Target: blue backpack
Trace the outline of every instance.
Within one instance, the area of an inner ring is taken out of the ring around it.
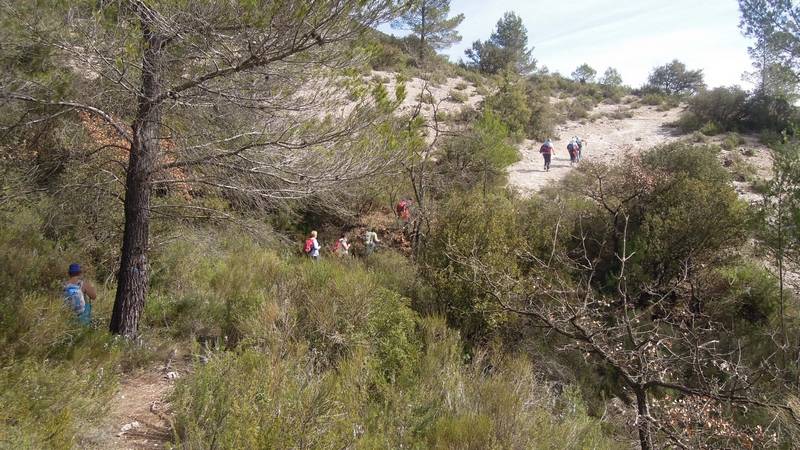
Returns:
[[[82,288],[81,283],[69,283],[64,288],[64,299],[67,307],[68,307],[75,313],[79,315],[83,314],[86,308],[86,304]]]

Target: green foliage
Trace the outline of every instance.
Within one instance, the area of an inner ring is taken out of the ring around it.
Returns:
[[[706,136],[715,136],[723,132],[723,131],[717,123],[712,121],[708,121],[699,129],[700,133]]]
[[[460,41],[461,37],[456,29],[464,19],[464,14],[459,14],[452,17],[448,17],[450,13],[450,0],[419,0],[412,3],[392,25],[396,28],[410,31],[414,37],[414,41],[419,59],[423,60],[429,48],[435,51],[447,48]]]
[[[450,185],[448,189],[470,190],[474,187],[481,186],[485,190],[505,182],[506,168],[520,159],[519,150],[509,143],[509,132],[507,127],[491,109],[487,108],[484,112],[466,133],[448,140],[443,143],[444,154],[439,164],[442,175],[449,180]]]
[[[666,101],[666,96],[659,94],[653,93],[649,93],[644,96],[641,100],[643,104],[651,106],[658,106],[662,104]]]
[[[792,123],[797,119],[797,109],[784,100],[763,95],[757,92],[749,95],[738,87],[721,87],[708,91],[702,91],[689,99],[687,109],[678,122],[678,126],[684,133],[700,129],[705,124],[714,124],[714,134],[724,131],[760,130],[792,131]]]
[[[647,88],[669,95],[689,95],[699,91],[705,87],[702,70],[688,70],[684,64],[677,60],[673,60],[672,62],[655,68],[648,78],[648,84]]]
[[[516,267],[515,255],[522,238],[517,221],[515,203],[506,195],[492,192],[487,194],[477,191],[451,196],[442,207],[424,257],[425,264],[439,269],[424,274],[452,323],[456,324],[470,340],[491,334],[508,319],[492,298],[461,277],[469,276],[464,266],[451,261],[447,256],[455,250],[481,256],[485,263],[497,268],[514,271]]]
[[[593,83],[598,72],[590,66],[588,64],[584,63],[577,68],[571,75],[572,79],[580,83]],[[621,85],[621,79],[620,82]]]
[[[751,1],[741,0],[739,4],[742,17],[741,26],[746,36],[753,38],[767,49],[771,55],[781,66],[794,73],[796,79],[800,71],[800,35],[797,28],[797,19],[800,14],[800,8],[795,3],[779,0]]]
[[[495,30],[487,41],[483,42],[478,40],[473,43],[471,48],[466,50],[466,55],[469,60],[469,66],[483,73],[494,74],[509,70],[519,74],[529,73],[535,67],[535,61],[531,56],[532,49],[527,48],[528,40],[527,31],[520,16],[512,12],[506,12],[497,23]]]
[[[691,111],[687,111],[682,113],[678,120],[670,124],[679,130],[683,133],[689,133],[696,132],[695,135],[705,136],[698,131],[706,124],[702,119]]]
[[[458,90],[450,90],[448,94],[448,99],[454,102],[458,103],[462,103],[466,102],[469,98],[467,94]]]
[[[117,378],[114,373],[113,358],[103,357],[103,351],[108,351],[107,347],[95,353],[93,358],[77,362],[57,362],[45,360],[27,359],[11,363],[6,361],[0,371],[0,442],[6,448],[62,448],[85,447],[81,443],[87,441],[86,431],[102,419],[108,402],[116,385]],[[72,349],[85,348],[87,343]]]
[[[719,278],[714,281],[723,285],[715,287],[723,292],[723,296],[715,298],[713,304],[708,305],[708,311],[725,323],[733,323],[746,326],[745,331],[736,325],[730,328],[740,333],[749,331],[760,325],[766,325],[774,319],[779,307],[779,287],[777,279],[765,269],[754,263],[750,262],[735,266],[720,268],[718,272]]]
[[[745,144],[745,141],[743,137],[737,133],[733,132],[735,133],[730,133],[726,136],[721,145],[723,148],[730,151]]]
[[[544,93],[529,84],[524,83],[511,77],[506,77],[503,83],[498,91],[484,100],[485,107],[495,113],[506,125],[517,140],[528,138],[543,140],[553,135],[555,123],[555,112]]]
[[[731,88],[719,87],[712,90],[700,92],[689,100],[689,110],[702,120],[708,122],[712,122],[724,130],[735,130],[741,127],[741,123],[747,113],[746,111],[747,93],[736,87]]]
[[[415,364],[409,366],[411,378],[385,386],[373,365],[375,354],[368,351],[352,353],[335,371],[313,371],[313,354],[298,347],[280,356],[250,350],[212,354],[208,365],[199,367],[194,376],[180,381],[172,398],[180,444],[190,448],[212,444],[219,448],[332,447],[377,448],[413,448],[421,443],[437,448],[472,448],[463,446],[488,444],[490,448],[535,448],[560,446],[595,448],[613,448],[613,444],[602,433],[596,420],[589,418],[580,406],[580,399],[570,398],[564,413],[557,418],[550,413],[550,393],[534,376],[531,365],[521,360],[498,361],[492,375],[482,373],[488,361],[480,360],[464,365],[458,336],[440,320],[431,318],[418,321],[420,333],[409,334],[424,350]],[[390,303],[383,307],[401,313]]]
[[[613,88],[622,86],[623,82],[621,75],[615,68],[609,67],[604,73],[599,82],[602,86],[607,87]]]
[[[564,113],[569,120],[577,120],[584,119],[589,117],[589,113],[596,105],[594,98],[583,96],[573,100],[561,103],[564,110]]]

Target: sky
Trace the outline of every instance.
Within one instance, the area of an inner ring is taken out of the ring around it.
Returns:
[[[528,40],[539,67],[545,67],[568,77],[579,64],[588,63],[601,74],[610,66],[619,70],[626,85],[637,87],[645,83],[648,75],[653,68],[677,58],[691,69],[703,69],[706,83],[711,87],[737,85],[749,87],[742,79],[743,73],[752,69],[747,49],[751,43],[738,29],[739,17],[738,2],[734,0],[516,0],[497,1],[477,0],[451,0],[451,14],[465,13],[465,19],[458,29],[463,38],[461,42],[442,52],[455,62],[464,57],[464,51],[474,40],[486,40],[505,11],[514,11],[521,17],[528,31]],[[400,36],[405,33],[387,26],[382,31]]]

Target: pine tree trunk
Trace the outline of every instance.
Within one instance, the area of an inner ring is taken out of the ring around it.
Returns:
[[[110,331],[131,338],[137,336],[139,320],[144,307],[148,284],[148,264],[147,255],[149,240],[149,215],[151,191],[150,178],[159,154],[159,136],[161,113],[161,104],[156,100],[162,91],[160,76],[164,41],[162,37],[153,32],[149,24],[149,16],[142,6],[139,12],[142,26],[145,49],[143,56],[142,86],[138,101],[137,115],[132,125],[133,137],[129,159],[125,199],[125,221],[117,290],[110,325]]]
[[[420,65],[424,64],[425,54],[425,39],[427,35],[426,24],[427,7],[424,3],[421,7],[421,23],[420,32],[419,55]]]

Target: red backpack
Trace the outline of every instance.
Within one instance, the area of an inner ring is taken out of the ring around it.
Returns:
[[[313,243],[313,238],[308,238],[305,242],[304,249],[304,253],[306,253],[307,254],[312,252],[314,246]]]

